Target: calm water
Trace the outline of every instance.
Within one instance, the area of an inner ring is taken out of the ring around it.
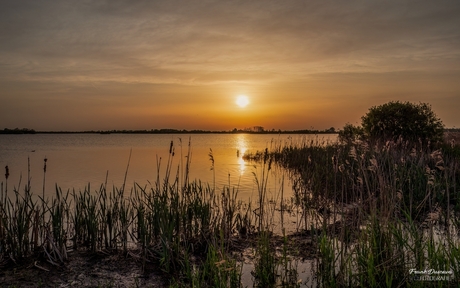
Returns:
[[[33,135],[0,135],[0,163],[2,170],[1,182],[5,183],[4,166],[9,165],[8,191],[18,186],[22,175],[21,192],[27,179],[28,171],[28,156],[30,160],[30,172],[32,192],[41,195],[43,184],[43,159],[47,157],[46,192],[49,196],[54,194],[55,183],[64,190],[70,189],[81,190],[90,183],[92,190],[97,190],[104,183],[108,172],[108,186],[122,187],[131,149],[132,151],[127,177],[127,188],[132,187],[134,182],[142,186],[154,185],[158,174],[157,163],[160,162],[160,177],[164,176],[171,140],[174,144],[175,154],[172,160],[172,176],[176,175],[178,170],[180,174],[186,161],[189,139],[191,139],[191,156],[190,179],[198,179],[213,186],[214,173],[211,169],[212,163],[209,156],[211,148],[213,152],[216,189],[221,189],[225,186],[238,187],[239,197],[244,200],[255,197],[257,190],[254,173],[260,177],[262,168],[258,164],[245,162],[242,158],[243,154],[252,151],[261,150],[285,144],[296,144],[314,139],[334,141],[337,135],[277,135],[247,134],[194,134],[190,135],[156,134],[137,135],[133,134],[37,134]],[[273,169],[269,179],[269,189],[272,194],[283,188],[286,196],[291,192],[290,176],[279,169]]]

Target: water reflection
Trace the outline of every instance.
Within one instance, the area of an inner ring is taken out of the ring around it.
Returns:
[[[134,183],[148,187],[158,179],[163,179],[167,164],[171,140],[178,144],[178,137],[182,138],[182,146],[176,146],[176,154],[171,163],[171,177],[175,177],[177,171],[185,171],[185,164],[188,147],[183,140],[191,137],[191,165],[187,171],[189,181],[199,180],[205,183],[213,183],[214,177],[218,187],[238,185],[240,200],[247,201],[256,189],[252,173],[255,163],[243,160],[243,155],[249,152],[261,151],[270,146],[275,136],[268,134],[204,134],[182,135],[160,134],[112,134],[108,135],[92,134],[32,134],[27,135],[0,135],[0,167],[9,166],[9,174],[8,182],[10,187],[15,186],[19,191],[23,191],[24,177],[30,169],[31,184],[34,194],[37,189],[42,193],[43,181],[43,158],[48,158],[46,175],[45,192],[50,198],[54,195],[56,183],[63,191],[82,190],[90,183],[92,191],[105,182],[109,170],[107,182],[109,188],[115,187],[119,188],[126,182],[126,191],[130,191]],[[318,137],[312,135],[289,135],[283,134],[275,137],[280,144],[304,140],[307,144]],[[210,170],[209,152],[211,147],[216,160],[215,175]],[[266,189],[279,192],[277,181],[273,180]],[[278,171],[273,170],[277,180],[281,177]],[[132,155],[128,169],[127,163],[132,148]],[[157,167],[157,159],[162,159],[160,167]],[[336,139],[336,135],[330,135],[331,140]],[[285,190],[283,195],[287,195],[291,192]],[[4,182],[5,178],[1,177],[0,182]],[[128,170],[126,181],[124,176]],[[30,158],[30,168],[27,165]],[[229,184],[229,174],[232,178]]]
[[[248,149],[248,145],[247,136],[243,134],[238,134],[237,137],[237,153],[239,168],[240,175],[244,175],[243,174],[246,168],[246,164],[244,159],[243,158],[244,154],[247,150]]]

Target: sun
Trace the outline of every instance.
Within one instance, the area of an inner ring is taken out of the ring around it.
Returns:
[[[242,108],[246,107],[249,103],[249,101],[248,97],[244,95],[241,95],[237,97],[236,102],[237,105]]]

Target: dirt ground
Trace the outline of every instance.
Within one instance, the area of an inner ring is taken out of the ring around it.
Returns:
[[[132,257],[125,257],[122,255],[107,255],[103,253],[91,254],[84,252],[71,252],[69,256],[70,261],[60,267],[55,266],[48,263],[35,261],[16,265],[7,264],[0,267],[0,287],[163,287],[168,286],[167,280],[161,277],[158,271],[152,268],[147,267],[145,273],[143,273],[141,264]]]

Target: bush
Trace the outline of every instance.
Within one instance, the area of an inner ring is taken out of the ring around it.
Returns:
[[[351,124],[346,124],[341,131],[340,130],[338,136],[340,141],[349,143],[362,138],[363,136],[363,131],[362,127],[358,126],[355,126]]]
[[[404,140],[413,142],[418,141],[425,143],[429,141],[434,142],[442,140],[443,134],[443,125],[441,120],[437,117],[428,104],[424,103],[415,104],[408,102],[404,103],[398,101],[372,107],[366,115],[362,117],[362,125],[365,135],[370,140],[391,140],[396,141],[400,137]]]

